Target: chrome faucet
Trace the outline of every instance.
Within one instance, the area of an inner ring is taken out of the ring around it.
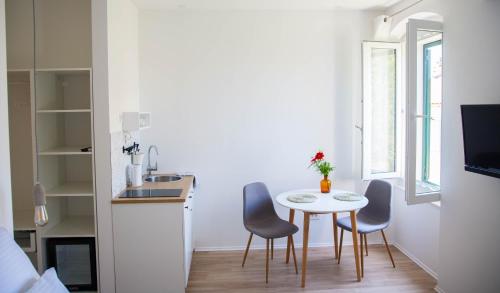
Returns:
[[[157,161],[155,161],[155,165],[153,168],[151,165],[151,159],[150,161],[151,155],[151,150],[154,149],[156,153],[156,156],[158,156],[158,150],[156,145],[151,145],[148,150],[148,164],[147,169],[148,175],[151,175],[152,173],[152,171],[156,171],[158,170],[158,166]]]

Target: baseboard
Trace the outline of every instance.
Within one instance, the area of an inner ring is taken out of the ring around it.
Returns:
[[[446,292],[437,285],[436,286],[434,289],[436,292],[440,293],[444,293]]]
[[[415,256],[405,249],[400,245],[397,243],[393,243],[393,245],[397,248],[404,254],[414,262],[425,271],[430,275],[436,280],[438,280],[438,274],[426,265]],[[439,287],[436,286],[435,290],[438,292],[442,292],[444,293],[444,291],[437,291]]]
[[[224,246],[216,247],[218,246],[200,247],[197,246],[195,250],[198,251],[208,252],[213,251],[241,251],[246,249],[246,246]],[[312,243],[307,247],[312,248],[332,247],[334,243]],[[266,245],[251,245],[251,250],[262,250],[266,249]],[[276,245],[275,243],[274,248],[277,249],[286,249],[286,245],[280,244],[282,245]],[[383,242],[377,242],[373,241],[368,244],[370,245],[383,244]],[[344,242],[342,246],[352,246],[352,243]],[[297,248],[301,248],[304,246],[301,244],[296,244],[295,247]]]

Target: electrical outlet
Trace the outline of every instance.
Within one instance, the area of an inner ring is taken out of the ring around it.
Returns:
[[[319,214],[311,214],[311,221],[318,221],[320,219]]]

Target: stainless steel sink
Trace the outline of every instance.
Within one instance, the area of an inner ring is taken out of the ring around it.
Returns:
[[[147,182],[173,182],[178,181],[182,179],[182,177],[177,175],[150,175],[143,179]]]
[[[137,198],[160,197],[179,197],[182,193],[183,189],[134,189],[130,190],[126,190],[118,197],[123,198]]]

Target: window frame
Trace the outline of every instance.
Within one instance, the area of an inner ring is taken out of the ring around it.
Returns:
[[[362,135],[362,180],[383,179],[401,177],[401,139],[402,131],[400,126],[402,122],[401,111],[401,43],[396,42],[363,41],[362,46],[362,82],[363,86],[362,97],[362,125],[361,129]],[[372,114],[371,85],[370,73],[371,71],[371,49],[395,49],[396,57],[395,71],[396,69],[395,92],[395,143],[395,168],[394,172],[375,173],[371,173],[371,151],[372,147],[371,142],[372,132],[372,128],[367,126],[371,122]]]
[[[406,142],[405,146],[406,150],[405,155],[405,197],[408,205],[438,201],[442,198],[440,191],[433,191],[416,194],[416,167],[417,129],[417,119],[425,117],[425,113],[417,113],[418,91],[418,87],[419,83],[417,74],[418,70],[418,39],[417,34],[419,30],[436,31],[441,33],[441,43],[444,39],[443,28],[442,23],[438,22],[425,20],[409,19],[407,24],[406,35]]]
[[[436,183],[429,181],[430,153],[430,130],[432,117],[431,116],[431,102],[430,97],[429,86],[430,78],[428,70],[427,70],[429,66],[428,51],[427,49],[440,45],[442,46],[442,36],[436,39],[432,39],[428,42],[423,44],[423,67],[424,65],[422,82],[423,86],[423,93],[422,97],[423,99],[423,108],[422,131],[423,135],[422,140],[423,140],[422,147],[422,181],[428,184],[437,185]]]

